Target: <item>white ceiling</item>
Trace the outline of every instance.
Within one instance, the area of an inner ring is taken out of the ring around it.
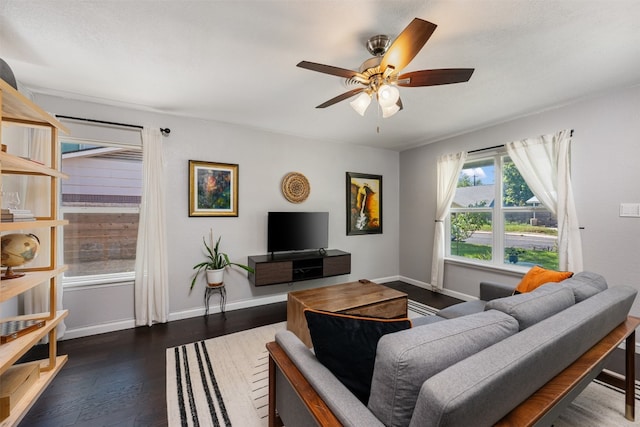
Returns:
[[[307,138],[401,150],[575,101],[613,88],[640,84],[640,0],[468,0],[396,1],[258,0],[252,1],[0,0],[0,57],[9,64],[19,82],[36,92],[225,122]],[[432,87],[400,88],[404,110],[389,119],[380,118],[373,103],[364,118],[353,112],[347,100],[326,109],[314,109],[317,105],[347,90],[343,79],[295,67],[301,59],[355,70],[369,55],[363,43],[374,34],[398,35],[415,16],[439,25],[430,40],[404,71],[438,68],[476,68],[468,83]]]

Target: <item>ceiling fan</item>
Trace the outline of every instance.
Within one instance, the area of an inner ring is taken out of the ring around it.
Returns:
[[[325,108],[359,94],[350,104],[359,114],[363,116],[374,94],[382,111],[383,118],[390,117],[403,108],[399,91],[396,86],[411,87],[431,86],[464,82],[469,80],[475,69],[470,68],[422,70],[400,74],[401,70],[409,64],[426,43],[436,29],[437,25],[415,17],[412,22],[406,27],[392,43],[387,35],[377,35],[370,38],[367,43],[367,49],[374,57],[365,61],[357,71],[305,61],[302,61],[296,65],[301,68],[345,78],[348,84],[360,86],[320,104],[315,108]]]

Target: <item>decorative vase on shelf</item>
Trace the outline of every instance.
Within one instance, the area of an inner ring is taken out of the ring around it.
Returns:
[[[2,276],[3,280],[16,278],[24,276],[26,273],[15,273],[12,268],[21,266],[33,260],[36,256],[39,250],[40,242],[37,236],[33,234],[22,234],[16,233],[1,236],[1,266],[8,268]]]

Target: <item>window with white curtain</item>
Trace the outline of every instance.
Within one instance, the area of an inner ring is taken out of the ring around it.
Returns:
[[[537,200],[514,164],[503,150],[469,156],[460,174],[454,200],[451,206],[447,229],[447,253],[450,258],[468,259],[477,262],[490,264],[529,267],[536,264],[551,269],[558,269],[557,218]]]
[[[70,222],[62,231],[64,262],[68,267],[63,282],[66,286],[90,284],[109,283],[134,280],[134,272],[140,203],[142,188],[142,152],[140,146],[124,145],[112,142],[82,140],[70,138],[61,138],[62,171],[70,177],[61,183],[61,215]]]

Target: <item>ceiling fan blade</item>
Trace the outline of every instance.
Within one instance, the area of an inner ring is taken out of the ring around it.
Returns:
[[[469,80],[475,70],[473,69],[460,68],[462,69],[442,69],[424,70],[406,73],[398,76],[398,86],[411,87],[429,86],[449,84],[465,82]]]
[[[365,88],[358,88],[351,90],[335,97],[317,106],[316,108],[325,108],[344,100],[349,98],[365,90]]]
[[[389,65],[395,67],[395,73],[406,67],[422,48],[426,43],[436,29],[437,25],[427,21],[415,17],[412,22],[402,31],[389,48],[387,52],[383,57],[380,64],[380,69],[384,71]]]
[[[362,80],[367,80],[365,76],[360,73],[356,71],[322,64],[305,61],[301,61],[301,62],[297,64],[298,67],[310,70],[332,75],[345,78],[349,78],[358,77]]]

